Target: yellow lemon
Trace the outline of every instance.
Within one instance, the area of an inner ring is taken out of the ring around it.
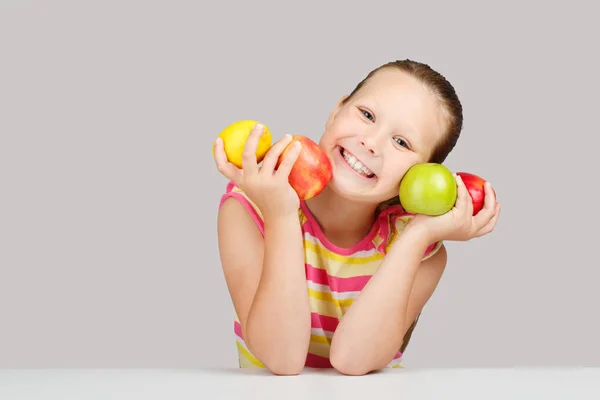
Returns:
[[[228,161],[242,169],[242,154],[248,138],[253,128],[258,122],[253,120],[240,120],[226,127],[218,136],[223,139],[224,148]],[[261,162],[272,144],[272,136],[267,126],[263,124],[263,133],[259,140],[256,151],[257,163]],[[214,158],[214,145],[212,152]]]

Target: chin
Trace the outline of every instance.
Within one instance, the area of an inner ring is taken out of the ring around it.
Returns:
[[[333,168],[333,175],[328,187],[339,196],[357,202],[372,204],[377,204],[390,198],[387,192],[382,190],[381,183],[377,174],[357,163],[342,146],[335,146],[330,152],[330,157]]]

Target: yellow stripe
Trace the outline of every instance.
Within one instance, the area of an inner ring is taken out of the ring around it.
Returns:
[[[234,186],[232,190],[232,192],[240,194],[246,199],[257,213],[261,220],[263,219],[262,213],[261,212],[257,205],[246,195],[246,193],[236,186]]]
[[[316,268],[324,270],[331,276],[341,278],[346,278],[364,275],[370,276],[374,275],[384,259],[384,255],[380,253],[371,256],[360,258],[354,258],[339,256],[329,252],[325,249],[317,250],[315,245],[305,240],[305,244],[307,247],[307,251],[305,251],[305,262]],[[443,244],[439,241],[433,251],[426,256],[422,257],[423,261],[434,255]]]
[[[244,357],[245,359],[249,361],[254,365],[260,368],[265,368],[265,366],[246,349],[242,344],[237,341],[236,342],[237,348],[239,352],[240,356]]]
[[[336,305],[330,302],[320,300],[310,296],[308,298],[311,311],[325,316],[337,318],[341,318],[343,315],[343,311],[336,307]]]
[[[354,270],[346,276],[354,276],[357,274],[374,274],[379,262],[385,257],[379,252],[373,255],[362,257],[353,257],[338,255],[329,251],[325,248],[306,240],[304,240],[305,248],[314,252],[317,256],[322,256],[332,261],[349,265],[362,265],[377,262],[377,265],[370,265],[368,269],[363,272]],[[390,230],[392,237],[386,248],[386,253],[390,247],[414,216],[408,215],[400,217],[396,220],[395,229]],[[239,187],[234,186],[232,191],[240,194],[248,200],[262,220],[262,214],[260,210],[252,200]],[[436,246],[431,253],[422,259],[423,261],[431,257],[438,251],[443,242],[438,242]],[[303,212],[299,208],[299,216],[301,224],[306,221],[306,217]],[[379,236],[375,236],[374,241],[376,245],[380,244],[382,240]],[[315,267],[321,263],[312,262]],[[335,275],[333,276],[346,277],[342,275]],[[345,270],[337,268],[341,271]]]
[[[308,353],[322,357],[327,358],[329,358],[330,354],[330,348],[329,344],[316,343],[312,342],[311,342],[309,346]]]
[[[318,269],[324,270],[331,276],[341,278],[346,278],[367,275],[373,275],[377,270],[381,264],[383,258],[368,263],[362,264],[348,265],[343,262],[328,259],[311,251],[305,251],[305,262]]]
[[[362,257],[358,256],[344,256],[336,254],[327,250],[327,249],[316,244],[307,239],[304,240],[304,245],[306,249],[311,251],[320,256],[322,256],[330,260],[335,261],[342,263],[346,265],[356,265],[367,264],[375,261],[379,261],[383,259],[383,255],[378,252],[374,254],[367,256]]]
[[[396,365],[394,365],[390,368],[404,368],[402,365],[398,364]]]
[[[319,335],[311,334],[310,339],[311,343],[328,344],[329,344],[330,339],[323,335]]]
[[[239,368],[250,369],[261,369],[264,367],[257,366],[250,362],[249,360],[242,356],[239,356]]]
[[[248,201],[257,213],[261,220],[263,220],[263,216],[261,211],[258,207],[246,194],[246,193],[236,186],[234,186],[232,190],[232,192],[240,194]],[[301,209],[298,209],[298,214],[300,223],[302,224],[306,222],[307,218],[304,214]]]
[[[311,340],[309,346],[308,352],[315,355],[328,358],[330,354],[330,345],[328,340],[325,336],[311,335]],[[265,368],[265,366],[246,349],[243,345],[238,342],[236,342],[240,357],[240,366],[243,368]]]
[[[337,308],[343,308],[350,307],[354,300],[353,298],[349,299],[342,299],[340,300],[333,298],[331,294],[314,290],[315,289],[308,288],[308,296],[320,300],[329,302],[333,304]]]

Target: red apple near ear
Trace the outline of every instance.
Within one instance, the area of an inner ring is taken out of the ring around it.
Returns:
[[[465,172],[457,172],[456,174],[460,176],[466,187],[472,199],[473,207],[473,216],[477,214],[484,206],[485,193],[485,189],[484,185],[486,182],[484,179],[474,174],[469,173]],[[494,194],[495,196],[495,189]]]
[[[319,146],[319,145],[307,137],[299,135],[294,135],[293,139],[280,156],[276,165],[277,169],[294,142],[295,141],[302,143],[302,148],[297,160],[291,170],[289,176],[289,183],[298,195],[300,200],[306,200],[316,196],[327,186],[332,176],[332,167],[330,159]]]

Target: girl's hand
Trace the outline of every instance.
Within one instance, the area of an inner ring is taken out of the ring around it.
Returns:
[[[300,204],[298,195],[289,184],[289,174],[300,153],[301,147],[300,142],[295,142],[277,169],[275,167],[279,157],[292,139],[291,135],[287,135],[272,146],[268,151],[259,168],[256,156],[256,152],[259,140],[263,132],[262,125],[258,124],[252,130],[244,147],[242,158],[242,169],[238,168],[227,160],[222,139],[218,137],[215,143],[215,157],[217,168],[224,176],[236,183],[257,206],[265,218],[277,217],[297,213]]]
[[[442,215],[437,216],[418,215],[408,224],[422,231],[427,237],[430,244],[441,240],[458,241],[465,241],[485,235],[493,231],[498,220],[500,211],[500,203],[497,203],[494,191],[489,183],[485,183],[485,191],[484,206],[474,217],[472,200],[465,185],[460,176],[455,175],[458,188],[458,194],[456,203],[453,209]]]

